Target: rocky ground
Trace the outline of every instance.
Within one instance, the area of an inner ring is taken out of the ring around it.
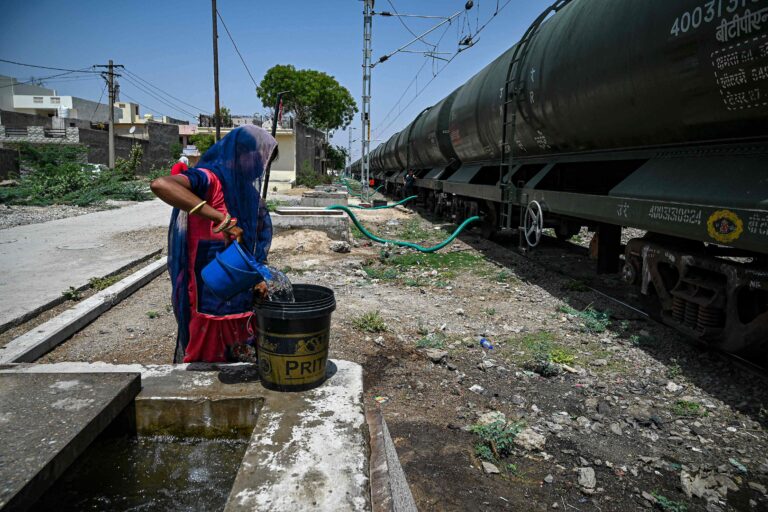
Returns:
[[[511,241],[488,242],[472,232],[434,256],[372,245],[356,234],[349,254],[330,251],[332,242],[318,232],[277,234],[271,253],[272,265],[286,270],[293,281],[322,284],[335,289],[338,306],[332,320],[331,357],[353,360],[364,366],[366,406],[382,409],[420,510],[533,510],[620,511],[652,509],[670,511],[768,510],[768,394],[764,381],[710,352],[686,343],[677,333],[590,290],[587,284],[607,291],[624,289],[615,278],[590,277],[593,264],[582,255],[547,246],[527,260],[510,250]],[[41,362],[68,360],[156,363],[171,361],[176,327],[169,306],[170,285],[165,274],[43,358]],[[363,223],[382,236],[429,243],[444,239],[453,227],[399,209],[361,213]],[[621,300],[634,301],[634,292],[625,291]],[[493,348],[480,346],[484,337]]]

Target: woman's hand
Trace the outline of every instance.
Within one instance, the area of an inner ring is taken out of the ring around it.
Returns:
[[[231,223],[226,229],[222,230],[225,240],[225,245],[228,246],[232,241],[234,239],[238,241],[241,245],[243,241],[243,229],[237,226],[237,219],[232,219]]]
[[[254,288],[254,298],[256,303],[262,303],[267,299],[268,295],[268,290],[267,286],[266,281],[262,281],[261,283],[257,284]]]

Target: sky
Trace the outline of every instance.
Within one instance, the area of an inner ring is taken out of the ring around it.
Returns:
[[[132,74],[119,79],[123,101],[138,101],[144,113],[162,114],[188,120],[200,110],[213,111],[213,84],[211,3],[207,0],[81,0],[63,3],[59,0],[4,0],[4,15],[0,21],[0,59],[60,68],[81,69],[113,60]],[[440,39],[439,52],[448,52],[442,58],[449,58],[457,51],[459,39],[491,20],[475,38],[475,45],[459,54],[445,67],[445,62],[415,53],[399,53],[374,68],[372,86],[372,149],[405,126],[423,109],[439,101],[520,39],[526,28],[553,0],[474,0],[472,10],[465,11],[465,0],[376,0],[375,10],[419,15],[447,17],[462,10],[463,14],[423,38],[433,45]],[[362,0],[218,0],[218,9],[257,84],[272,65],[285,64],[322,71],[333,76],[351,92],[360,108],[362,87]],[[256,95],[254,84],[219,22],[219,72],[221,104],[236,114],[264,113],[266,109]],[[418,36],[443,20],[373,16],[373,56],[375,60],[414,39],[400,21]],[[97,74],[53,77],[44,83],[61,94],[105,101],[104,82]],[[62,72],[0,63],[0,73],[23,80],[51,76]],[[352,122],[353,158],[360,156],[360,114]],[[346,148],[350,137],[346,130],[336,130],[331,141]],[[419,41],[406,49],[415,51],[430,49]],[[139,77],[176,98],[172,99],[135,77]],[[497,5],[504,8],[493,18]]]

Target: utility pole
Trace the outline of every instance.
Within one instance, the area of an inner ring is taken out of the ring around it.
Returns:
[[[220,140],[221,136],[220,103],[219,98],[218,59],[218,46],[217,41],[218,37],[217,26],[217,11],[216,0],[212,0],[212,17],[213,29],[212,33],[213,37],[213,64],[215,103],[215,110],[214,114],[215,126],[215,139],[216,141]]]
[[[108,110],[109,114],[108,133],[108,164],[110,169],[113,169],[115,165],[115,157],[114,112],[114,104],[116,100],[115,87],[115,76],[121,76],[121,75],[114,73],[114,68],[122,68],[125,66],[119,65],[115,65],[111,59],[107,65],[97,65],[93,67],[107,68],[107,83],[109,91],[109,106]]]
[[[350,126],[348,128],[349,140],[348,145],[347,162],[347,166],[351,165],[352,161],[351,150],[352,152],[352,143],[354,142],[352,136],[352,130],[356,129]]]
[[[374,4],[374,0],[363,0],[364,4],[364,23],[363,72],[362,117],[362,146],[361,165],[362,189],[367,198],[370,175],[370,167],[369,154],[371,133],[370,132],[371,121],[370,116],[371,92],[371,58],[372,50],[371,46],[372,28],[372,20]]]

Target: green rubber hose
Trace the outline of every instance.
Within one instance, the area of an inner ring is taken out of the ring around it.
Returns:
[[[420,245],[404,241],[390,240],[378,237],[367,231],[365,227],[361,224],[352,211],[347,206],[339,205],[332,205],[325,208],[331,210],[341,210],[347,213],[357,228],[368,238],[379,243],[386,244],[392,244],[398,246],[411,248],[424,253],[432,253],[438,251],[452,242],[464,229],[470,223],[480,220],[480,216],[474,216],[467,219],[454,231],[452,235],[442,242],[432,247],[424,247]]]
[[[380,206],[374,207],[364,207],[357,205],[348,205],[349,208],[352,208],[364,210],[376,210],[393,208],[406,202],[410,200],[414,199],[418,197],[417,195],[413,195],[402,200],[396,203],[389,205]],[[325,209],[331,208],[330,206]]]

